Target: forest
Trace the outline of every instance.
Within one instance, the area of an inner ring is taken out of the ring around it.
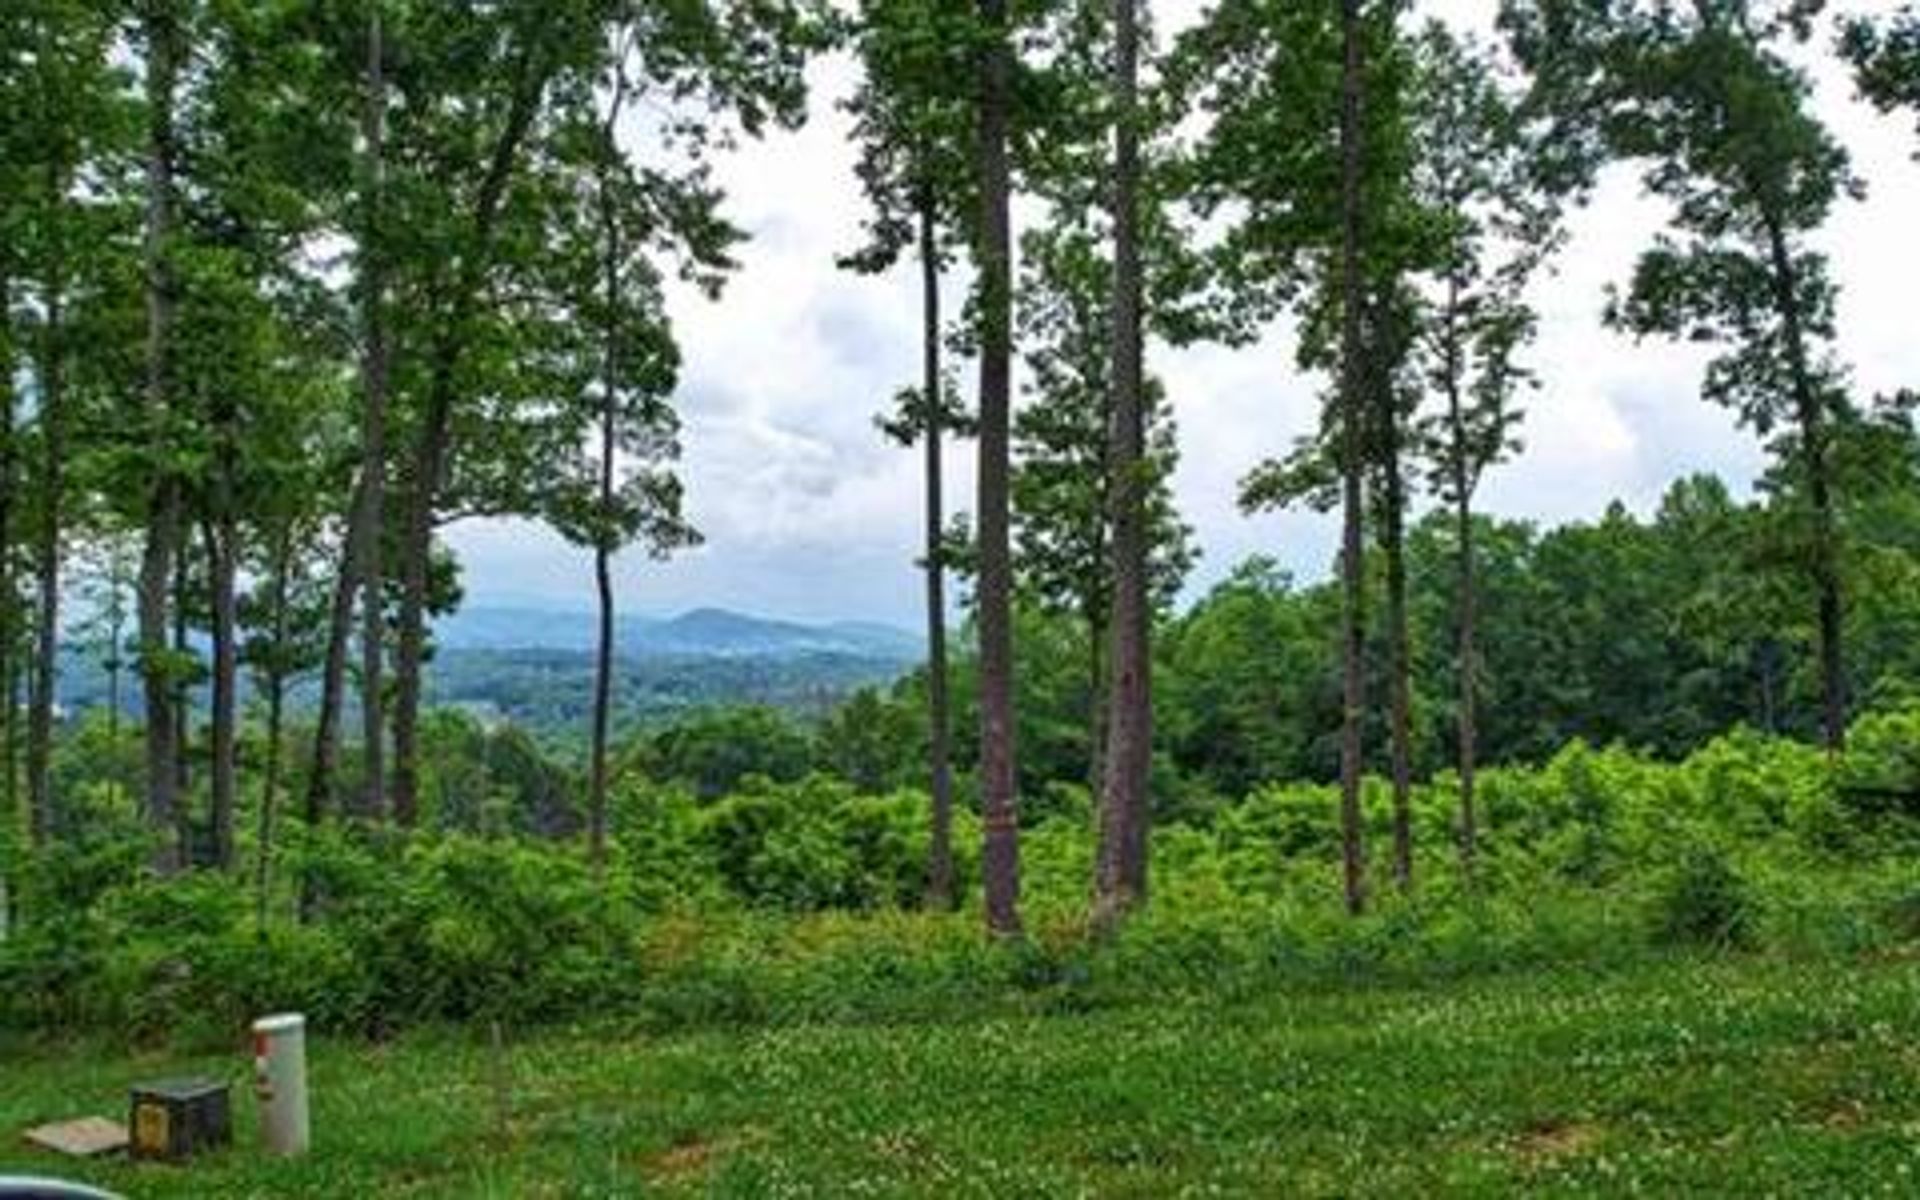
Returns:
[[[1920,8],[1838,12],[1817,0],[1497,0],[1471,30],[1404,0],[294,0],[8,0],[0,24],[0,1139],[155,1058],[214,1074],[253,1016],[298,1010],[316,1030],[318,1152],[296,1163],[245,1150],[164,1179],[92,1163],[87,1178],[140,1195],[564,1194],[1504,1194],[1515,1190],[1845,1193],[1910,1169],[1920,988],[1920,387],[1866,392],[1842,351],[1841,254],[1916,255],[1833,240],[1833,220],[1873,188],[1814,102],[1813,64],[1845,74],[1852,103],[1902,122],[1920,162]],[[684,457],[685,306],[728,309],[746,245],[718,166],[808,122],[823,69],[846,69],[861,236],[816,269],[916,296],[915,377],[856,403],[917,470],[916,635],[845,627],[846,643],[704,661],[665,644],[673,623],[637,618],[615,568],[699,549]],[[1609,347],[1684,343],[1703,355],[1684,405],[1712,405],[1765,459],[1757,479],[1683,473],[1649,512],[1598,494],[1581,520],[1516,519],[1485,500],[1544,397],[1539,290],[1582,246],[1570,231],[1608,181],[1628,178],[1666,214],[1604,299]],[[1339,534],[1325,573],[1290,572],[1276,547],[1192,581],[1204,546],[1179,505],[1181,349],[1266,353],[1268,376],[1310,382],[1316,419],[1235,431],[1263,457],[1236,485],[1243,513],[1312,513]],[[468,589],[452,529],[507,518],[563,538],[591,591],[591,639],[563,650],[443,645]]]

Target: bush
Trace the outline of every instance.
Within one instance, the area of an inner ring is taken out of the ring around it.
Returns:
[[[614,1014],[648,1026],[910,1016],[975,1010],[1064,1011],[1170,993],[1246,994],[1276,987],[1422,980],[1550,964],[1613,963],[1654,948],[1746,948],[1807,955],[1878,953],[1920,936],[1920,896],[1911,879],[1912,828],[1896,813],[1865,814],[1846,804],[1822,754],[1788,743],[1735,733],[1677,764],[1573,744],[1541,768],[1495,767],[1481,775],[1482,854],[1471,880],[1458,870],[1449,834],[1455,796],[1445,778],[1416,791],[1417,889],[1402,897],[1387,884],[1387,789],[1376,779],[1366,789],[1373,908],[1357,920],[1342,910],[1337,790],[1316,785],[1267,786],[1193,824],[1163,822],[1154,833],[1152,904],[1109,942],[1094,944],[1084,927],[1094,841],[1084,788],[1064,784],[1021,835],[1026,943],[1011,948],[980,937],[979,913],[913,914],[925,883],[927,797],[913,790],[867,795],[834,778],[748,779],[718,798],[624,774],[612,794],[612,849],[603,875],[590,870],[576,841],[287,825],[263,931],[249,890],[231,875],[204,871],[162,881],[145,872],[147,845],[126,795],[105,787],[76,798],[84,835],[31,853],[0,847],[24,920],[0,949],[0,1026],[229,1037],[262,1010],[300,1008],[321,1028],[377,1032],[408,1023],[493,1017],[515,1023]],[[1848,770],[1898,771],[1909,722],[1881,719]],[[955,812],[954,847],[963,888],[978,876],[979,821],[964,801]]]
[[[1754,920],[1754,907],[1748,886],[1721,849],[1697,845],[1689,850],[1661,881],[1654,900],[1654,936],[1657,943],[1670,946],[1694,946],[1720,949],[1743,948],[1751,944]]]

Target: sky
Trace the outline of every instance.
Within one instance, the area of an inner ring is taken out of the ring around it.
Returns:
[[[625,611],[660,615],[708,605],[798,620],[865,619],[910,626],[924,618],[915,558],[922,536],[920,455],[887,443],[872,419],[918,371],[918,278],[908,266],[880,279],[836,270],[833,258],[857,245],[861,208],[848,120],[835,103],[853,87],[852,64],[834,57],[811,68],[811,118],[801,130],[743,144],[717,166],[730,217],[752,236],[719,303],[685,292],[672,296],[671,314],[685,355],[680,389],[689,511],[706,544],[665,562],[627,553],[615,567],[619,602]],[[1615,499],[1646,513],[1676,476],[1713,471],[1744,491],[1763,464],[1755,439],[1698,396],[1707,348],[1631,340],[1600,325],[1606,285],[1627,280],[1635,258],[1667,221],[1664,204],[1644,195],[1631,168],[1614,168],[1571,224],[1556,270],[1532,289],[1542,327],[1528,358],[1542,384],[1527,400],[1523,455],[1489,474],[1478,500],[1490,513],[1551,524],[1596,517]],[[1181,458],[1172,486],[1202,552],[1184,597],[1192,600],[1251,554],[1269,555],[1304,581],[1325,577],[1335,544],[1334,518],[1305,514],[1241,515],[1234,501],[1238,481],[1253,465],[1314,428],[1322,379],[1298,372],[1284,322],[1258,344],[1234,349],[1149,347],[1149,367],[1165,380],[1178,424]],[[1910,116],[1878,114],[1855,96],[1826,39],[1807,54],[1818,114],[1847,148],[1869,191],[1864,202],[1844,202],[1815,243],[1830,255],[1840,290],[1838,351],[1862,396],[1920,382],[1920,325],[1911,306],[1920,260],[1920,142]],[[526,522],[487,520],[456,525],[447,536],[463,562],[469,603],[585,607],[591,596],[590,557]],[[1490,34],[1492,0],[1428,0],[1415,12]],[[975,470],[969,442],[947,458],[949,508],[971,509]],[[1154,8],[1165,33],[1196,19],[1202,0],[1162,0]],[[1892,7],[1855,0],[1849,12]]]

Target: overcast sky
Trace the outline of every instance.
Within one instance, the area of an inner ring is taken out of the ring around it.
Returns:
[[[720,169],[732,218],[753,236],[720,303],[680,295],[672,312],[685,357],[681,389],[690,509],[707,545],[664,564],[629,554],[618,565],[620,602],[629,612],[666,613],[705,604],[798,619],[874,618],[910,626],[921,611],[914,559],[921,536],[919,456],[883,442],[871,419],[900,385],[917,377],[917,290],[910,269],[880,280],[836,271],[833,257],[856,244],[860,209],[847,121],[835,106],[853,80],[848,62],[830,59],[813,68],[812,118],[802,131],[742,146]],[[1489,475],[1481,502],[1495,513],[1550,523],[1596,516],[1614,498],[1645,512],[1677,474],[1708,469],[1745,489],[1762,461],[1754,440],[1697,395],[1705,353],[1694,347],[1634,343],[1600,327],[1604,285],[1628,277],[1634,257],[1666,220],[1664,206],[1643,196],[1632,172],[1614,172],[1575,220],[1556,274],[1535,286],[1542,333],[1530,356],[1543,385],[1529,400],[1524,456]],[[1325,575],[1336,535],[1330,518],[1301,515],[1241,516],[1233,502],[1237,482],[1250,466],[1313,427],[1319,379],[1297,373],[1284,327],[1252,348],[1148,351],[1174,402],[1182,453],[1174,490],[1203,552],[1187,592],[1194,597],[1249,554],[1270,554],[1305,580]],[[1920,331],[1911,300],[1920,271],[1920,169],[1911,119],[1881,116],[1859,101],[1824,43],[1812,59],[1819,113],[1846,146],[1869,187],[1866,201],[1843,204],[1820,239],[1841,283],[1839,351],[1862,394],[1920,383]],[[526,523],[470,522],[449,534],[465,565],[470,604],[524,602],[583,608],[590,600],[590,559]],[[1470,29],[1488,30],[1492,0],[1447,0],[1418,8]],[[949,457],[949,507],[972,508],[973,464],[968,443]],[[1162,29],[1178,29],[1199,13],[1200,0],[1160,0]]]

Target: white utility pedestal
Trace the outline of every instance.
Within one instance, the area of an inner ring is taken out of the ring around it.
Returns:
[[[264,1143],[271,1153],[290,1156],[306,1153],[310,1140],[305,1043],[305,1020],[302,1014],[282,1014],[261,1018],[253,1023],[255,1081]]]

